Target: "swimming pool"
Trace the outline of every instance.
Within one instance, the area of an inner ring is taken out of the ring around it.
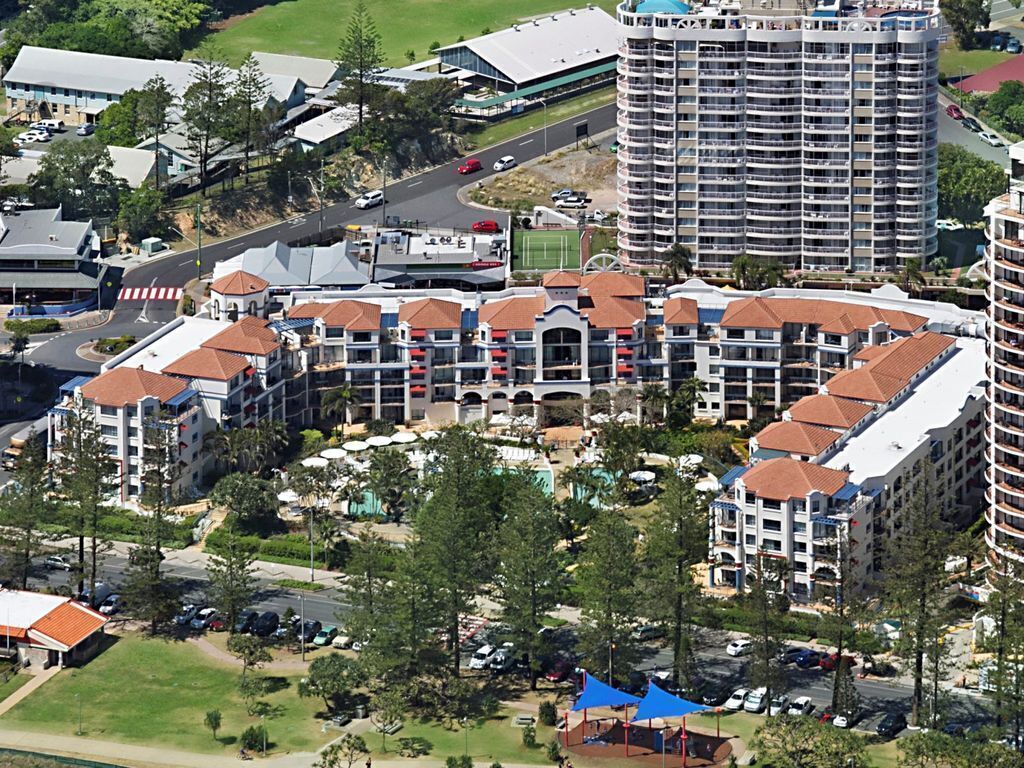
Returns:
[[[546,494],[550,496],[554,494],[554,474],[552,469],[547,467],[540,468],[532,468],[532,471]],[[499,474],[507,470],[505,467],[497,467],[495,471]],[[512,470],[519,469],[518,467],[509,467],[508,469]]]

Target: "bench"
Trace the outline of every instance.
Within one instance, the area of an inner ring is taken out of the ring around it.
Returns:
[[[523,728],[534,725],[536,719],[533,715],[526,714],[515,715],[513,719],[513,726],[519,728]]]

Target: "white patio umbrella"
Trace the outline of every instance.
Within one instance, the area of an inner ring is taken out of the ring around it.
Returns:
[[[407,444],[412,443],[419,439],[419,435],[413,432],[399,432],[391,436],[392,441],[397,444]]]
[[[623,423],[637,420],[634,413],[627,411],[621,411],[616,418],[617,422]]]
[[[393,441],[391,437],[380,435],[375,435],[367,438],[365,442],[370,446],[377,448],[391,445]]]
[[[293,490],[288,489],[278,493],[277,497],[279,501],[285,504],[291,504],[299,502],[299,495]]]
[[[721,486],[718,480],[708,479],[698,482],[694,487],[699,492],[716,492],[720,490]]]
[[[490,425],[495,426],[507,426],[512,423],[512,419],[505,413],[498,413],[493,415],[492,415],[489,421]]]
[[[598,413],[591,416],[590,421],[596,424],[603,424],[608,422],[611,418],[606,414],[602,413]]]
[[[647,484],[653,482],[656,478],[655,473],[647,470],[641,470],[630,473],[629,479],[639,484]]]
[[[426,431],[421,434],[421,438],[425,440],[432,440],[436,439],[440,437],[440,433],[435,431]]]
[[[301,465],[305,467],[326,467],[330,464],[327,459],[319,456],[313,456],[302,460]]]
[[[690,454],[685,456],[679,457],[678,462],[679,466],[684,469],[697,467],[703,462],[703,456],[696,454]]]
[[[353,440],[347,442],[342,445],[343,449],[348,452],[357,452],[365,450],[369,447],[369,443],[357,440]]]
[[[348,452],[341,448],[330,448],[323,450],[320,454],[321,457],[329,460],[339,460],[345,458]]]

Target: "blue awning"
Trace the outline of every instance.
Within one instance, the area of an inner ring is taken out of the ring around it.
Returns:
[[[661,689],[652,678],[649,684],[646,696],[640,703],[636,713],[630,722],[635,722],[653,719],[666,719],[670,717],[680,717],[708,709],[708,707],[679,698]]]
[[[164,404],[170,407],[176,407],[189,401],[193,396],[198,393],[194,390],[186,387],[183,391],[167,400]]]
[[[77,376],[62,384],[59,389],[62,392],[72,393],[77,388],[84,385],[93,379],[95,377],[89,376]]]
[[[585,688],[571,711],[581,711],[587,709],[625,705],[638,704],[641,700],[636,696],[617,690],[585,672]]]
[[[835,499],[841,501],[848,501],[853,498],[859,493],[861,488],[858,484],[847,482],[834,496]]]
[[[700,324],[709,325],[715,325],[719,324],[725,312],[725,308],[704,308],[698,307],[698,319]]]
[[[811,520],[812,524],[815,524],[829,526],[838,526],[839,522],[835,517],[818,515],[819,516],[812,516]]]
[[[732,468],[718,480],[723,487],[730,487],[734,481],[744,474],[749,468],[743,464]]]
[[[812,13],[812,17],[819,17],[834,18],[838,16],[838,12],[834,10],[816,10]]]
[[[664,315],[647,315],[645,324],[648,326],[659,326],[663,324],[664,320]]]
[[[876,497],[882,493],[884,489],[881,487],[877,487],[875,488],[871,488],[865,492],[872,498]]]
[[[270,326],[273,330],[282,331],[293,330],[311,327],[315,324],[315,318],[296,318],[292,319],[284,319],[271,322]]]

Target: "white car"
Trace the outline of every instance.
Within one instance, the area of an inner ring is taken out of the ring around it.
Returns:
[[[981,140],[993,147],[1003,147],[1005,146],[1003,142],[996,134],[989,132],[980,132],[978,135]]]
[[[736,689],[726,701],[723,706],[724,709],[730,711],[739,711],[743,709],[744,702],[749,692],[746,688]]]
[[[122,604],[120,595],[116,594],[112,594],[106,598],[100,606],[99,611],[105,615],[112,615],[116,613],[120,610]]]
[[[497,653],[498,649],[490,645],[483,645],[474,653],[469,662],[469,668],[475,670],[487,669]]]
[[[587,199],[577,196],[570,197],[558,200],[555,205],[556,208],[575,209],[587,208]]]
[[[45,142],[50,140],[49,134],[41,131],[33,130],[29,130],[18,134],[15,139],[16,142],[22,143]]]
[[[726,651],[729,656],[738,657],[746,655],[752,652],[753,648],[751,640],[741,639],[730,642],[726,649]]]
[[[510,155],[507,155],[502,157],[494,163],[493,168],[494,171],[504,171],[515,167],[517,163],[514,157]]]
[[[345,634],[339,632],[333,639],[331,642],[332,647],[336,649],[349,649],[352,645],[352,638]]]
[[[514,643],[504,643],[495,653],[489,664],[489,668],[494,672],[505,672],[512,668],[515,660],[514,653]]]
[[[838,714],[831,720],[834,727],[845,729],[851,728],[855,724],[856,718],[854,715],[846,715]]]
[[[384,196],[383,192],[379,190],[375,190],[360,195],[354,202],[355,207],[361,209],[367,209],[384,204]]]
[[[952,231],[957,231],[962,230],[965,228],[962,223],[955,219],[938,219],[936,225],[939,230]]]
[[[750,713],[761,713],[766,709],[767,703],[767,689],[762,687],[749,691],[743,703],[743,710]]]
[[[185,604],[174,618],[174,622],[178,625],[183,626],[189,624],[196,616],[201,609],[201,607],[193,604]]]
[[[768,708],[768,712],[769,716],[775,716],[786,712],[789,704],[789,696],[782,694],[772,698]]]
[[[814,707],[813,703],[810,697],[806,696],[801,696],[791,702],[787,711],[787,715],[795,716],[808,715],[813,711]]]

